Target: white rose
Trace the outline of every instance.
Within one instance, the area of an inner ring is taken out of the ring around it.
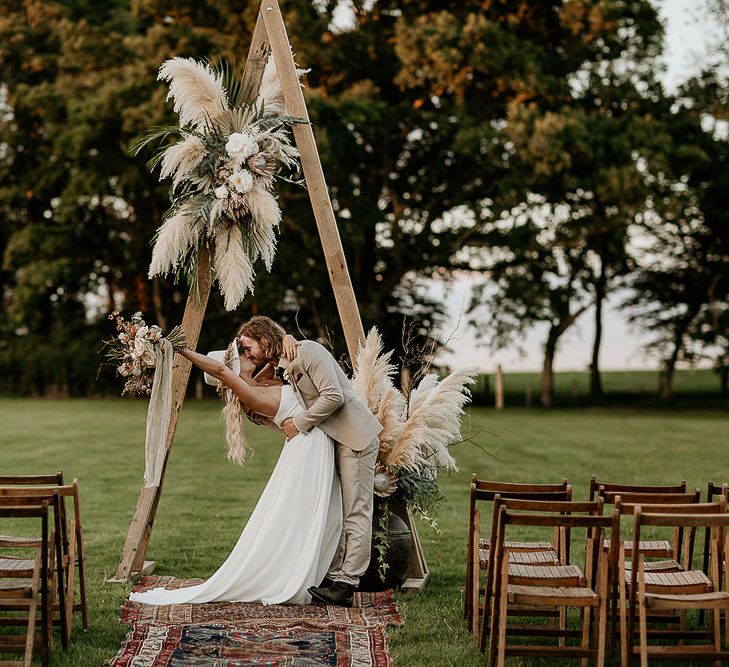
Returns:
[[[231,175],[228,181],[229,183],[238,193],[243,194],[247,193],[253,187],[253,176],[246,170],[240,170]]]
[[[221,199],[227,198],[229,196],[229,192],[226,186],[222,185],[217,188],[214,191],[216,198]]]
[[[144,353],[145,347],[145,337],[147,333],[148,329],[146,326],[139,328],[135,336],[133,356],[135,358],[139,357]]]
[[[234,133],[230,135],[226,145],[226,152],[232,157],[241,162],[259,151],[259,147],[250,134],[246,133]]]

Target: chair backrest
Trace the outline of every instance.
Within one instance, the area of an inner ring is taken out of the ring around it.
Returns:
[[[473,502],[480,501],[488,502],[494,500],[497,495],[504,498],[534,500],[555,501],[566,501],[571,499],[572,495],[572,489],[569,485],[564,489],[557,491],[536,492],[518,491],[496,491],[477,489],[473,484],[471,487],[471,497]]]
[[[653,505],[660,504],[670,504],[674,505],[685,504],[694,504],[700,502],[700,491],[697,487],[693,492],[660,493],[648,492],[629,492],[607,491],[601,486],[598,490],[598,496],[603,498],[606,504],[615,504],[616,498],[620,497],[624,504],[649,504]]]
[[[23,486],[46,485],[64,485],[64,471],[60,469],[53,474],[39,475],[0,475],[0,486]]]
[[[714,553],[717,547],[726,552],[727,529],[729,525],[729,513],[727,513],[727,498],[722,495],[717,502],[696,507],[683,507],[680,512],[669,512],[667,508],[643,507],[639,505],[634,510],[634,549],[640,538],[643,527],[655,527],[688,528],[690,532],[700,528],[709,529],[716,537],[710,550],[718,567],[718,553]],[[684,569],[689,570],[692,564],[688,555],[684,560],[683,565]],[[712,513],[706,513],[707,505],[714,505],[717,510]]]
[[[71,484],[54,486],[48,485],[41,485],[24,487],[22,486],[7,486],[0,484],[0,497],[9,498],[43,498],[50,497],[56,494],[62,497],[70,497],[76,499],[78,496],[78,480],[74,479]]]
[[[471,482],[473,486],[475,484],[477,490],[482,491],[500,492],[529,493],[555,492],[564,491],[568,488],[569,484],[567,478],[563,478],[560,483],[543,483],[535,484],[527,483],[505,482],[478,479],[477,474],[473,472]]]
[[[596,494],[601,486],[608,492],[612,492],[645,493],[686,493],[686,481],[681,481],[680,483],[671,485],[653,485],[633,484],[611,483],[597,480],[596,474],[591,476],[589,491],[589,500],[594,500]]]
[[[602,515],[604,506],[604,501],[600,498],[592,502],[586,501],[580,502],[545,499],[513,498],[497,494],[494,503],[497,509],[503,506],[509,511],[546,512],[562,514],[583,513],[590,515]]]

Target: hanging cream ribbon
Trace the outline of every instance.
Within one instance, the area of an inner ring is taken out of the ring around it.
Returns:
[[[148,411],[146,429],[144,487],[155,487],[159,486],[164,465],[166,447],[172,403],[172,382],[174,350],[172,345],[168,340],[163,338],[155,349],[156,364]]]

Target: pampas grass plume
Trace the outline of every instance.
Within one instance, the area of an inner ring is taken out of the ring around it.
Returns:
[[[227,107],[227,96],[222,83],[222,77],[214,74],[209,67],[190,58],[175,57],[164,62],[159,71],[158,80],[166,80],[170,83],[167,99],[174,99],[174,110],[179,113],[181,127],[191,125],[201,131],[209,121],[217,122]]]
[[[159,275],[164,275],[175,269],[188,249],[196,240],[196,226],[188,211],[183,209],[167,219],[160,228],[157,234],[148,274],[149,278]]]
[[[213,265],[224,301],[225,310],[234,310],[244,298],[247,291],[252,290],[253,284],[254,272],[246,253],[241,229],[236,223],[221,229],[216,233]]]
[[[274,196],[264,188],[254,187],[246,194],[246,201],[252,217],[253,224],[250,231],[250,240],[253,244],[256,257],[261,255],[267,270],[271,270],[276,248],[276,239],[275,232],[281,220],[281,212]]]
[[[207,152],[203,143],[198,137],[190,135],[183,140],[171,146],[165,151],[161,166],[160,179],[161,180],[173,175],[173,188],[175,187],[197,167],[205,156]]]

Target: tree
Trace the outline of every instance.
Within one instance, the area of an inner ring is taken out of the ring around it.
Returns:
[[[644,238],[641,243],[644,247],[638,271],[631,283],[634,295],[627,301],[633,322],[656,333],[648,348],[657,351],[663,361],[660,391],[662,398],[670,398],[676,364],[683,360],[691,362],[706,354],[706,348],[717,350],[716,367],[721,370],[725,362],[723,315],[729,296],[729,216],[725,204],[725,193],[729,185],[727,165],[729,158],[729,142],[716,133],[707,111],[717,101],[712,93],[716,82],[712,74],[705,73],[687,83],[666,122],[671,134],[672,143],[667,162],[647,175],[657,194],[643,221]]]
[[[561,335],[595,302],[596,337],[593,349],[592,378],[593,395],[601,394],[598,363],[601,328],[602,304],[615,279],[627,272],[630,262],[625,250],[626,231],[634,214],[642,207],[645,195],[639,167],[641,150],[652,143],[653,128],[647,111],[661,92],[654,79],[654,59],[661,45],[662,31],[654,8],[647,3],[568,3],[553,10],[560,22],[547,24],[552,31],[521,52],[519,58],[529,61],[529,77],[517,83],[523,88],[505,104],[501,118],[489,120],[492,130],[487,136],[484,160],[501,167],[494,194],[476,214],[484,219],[482,237],[466,240],[491,250],[495,258],[482,262],[486,276],[485,287],[475,298],[492,306],[486,328],[494,345],[510,341],[538,322],[549,322],[541,384],[541,402],[547,406],[553,401],[553,358]],[[537,204],[523,209],[513,200]],[[582,36],[570,42],[569,34]]]

